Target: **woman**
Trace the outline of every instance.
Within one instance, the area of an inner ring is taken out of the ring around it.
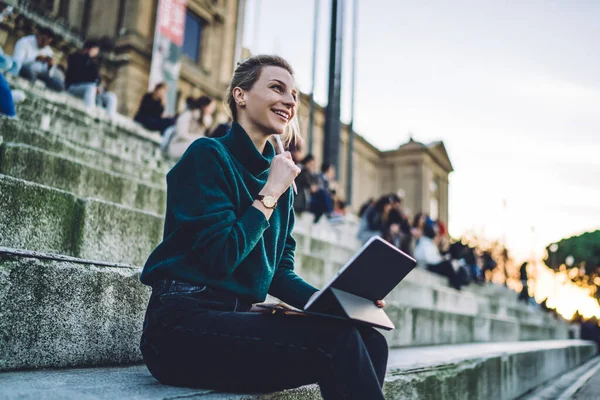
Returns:
[[[466,271],[462,268],[457,260],[447,260],[441,255],[435,242],[436,238],[435,228],[426,222],[423,226],[423,232],[415,247],[414,254],[418,266],[426,269],[434,273],[447,277],[449,281],[449,285],[460,291],[461,285],[465,283],[465,275]]]
[[[153,131],[159,131],[163,135],[166,129],[175,124],[175,118],[163,117],[165,106],[165,101],[168,88],[167,84],[163,82],[156,84],[153,91],[144,95],[134,119],[148,130]]]
[[[164,384],[198,387],[227,391],[274,391],[319,382],[324,399],[384,399],[382,391],[387,359],[387,344],[383,336],[372,328],[358,327],[345,321],[317,317],[263,313],[252,303],[263,302],[267,293],[301,309],[318,290],[293,273],[295,242],[292,236],[294,220],[292,191],[288,188],[300,171],[287,152],[277,155],[268,140],[271,135],[286,133],[289,141],[295,134],[293,120],[296,116],[297,92],[291,68],[284,59],[274,56],[255,56],[238,65],[228,89],[226,102],[234,120],[231,131],[222,138],[196,140],[167,176],[168,200],[163,241],[150,256],[141,275],[141,281],[153,287],[144,325],[141,348],[145,363],[154,377]]]
[[[385,236],[385,231],[384,216],[388,213],[392,206],[390,197],[386,195],[379,198],[374,204],[369,206],[362,215],[359,225],[359,229],[356,237],[364,244],[373,236]]]
[[[207,96],[203,96],[190,102],[188,109],[181,114],[177,119],[174,132],[169,140],[167,154],[171,159],[179,160],[191,144],[196,140],[205,136],[212,123],[212,115],[216,108],[216,104],[213,99]]]

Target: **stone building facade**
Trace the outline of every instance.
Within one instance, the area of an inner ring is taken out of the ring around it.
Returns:
[[[15,17],[0,24],[0,46],[10,55],[17,39],[32,32],[39,25],[50,26],[58,36],[53,44],[58,62],[65,63],[67,55],[79,47],[86,38],[95,38],[111,44],[111,50],[104,53],[102,64],[103,79],[107,87],[116,93],[119,99],[119,112],[130,117],[134,114],[141,98],[148,89],[148,85],[158,0],[12,0],[17,5]],[[402,191],[405,195],[405,205],[411,214],[422,211],[448,222],[448,175],[453,169],[443,143],[423,144],[412,140],[396,150],[382,152],[358,134],[354,139],[352,205],[355,210],[368,199],[387,193]],[[215,98],[221,103],[234,66],[243,20],[243,0],[187,0],[187,25],[183,59],[178,88],[178,106],[182,109],[186,97],[206,94]],[[338,192],[346,198],[347,167],[349,127],[342,124],[338,178]],[[314,154],[319,166],[322,160],[325,119],[325,109],[317,105],[314,125],[313,149],[305,149]],[[301,95],[299,107],[300,124],[304,138],[308,136],[309,110],[309,96]],[[215,120],[219,122],[228,119],[222,105]]]

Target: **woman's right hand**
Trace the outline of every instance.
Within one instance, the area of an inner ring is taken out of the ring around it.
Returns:
[[[290,187],[294,179],[300,174],[301,170],[298,166],[295,165],[290,152],[284,152],[274,157],[271,163],[270,169],[267,181],[261,193],[261,194],[268,195],[278,198]]]

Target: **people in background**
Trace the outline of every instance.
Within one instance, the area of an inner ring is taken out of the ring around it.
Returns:
[[[418,239],[423,235],[423,230],[427,220],[427,215],[421,212],[419,212],[414,216],[411,231],[413,237],[418,243]]]
[[[331,193],[332,187],[335,177],[335,167],[331,164],[326,162],[322,164],[321,173],[317,177],[317,182],[318,188],[312,195],[310,205],[310,210],[314,215],[313,223],[318,223],[323,215],[330,216],[334,208],[333,198]]]
[[[487,275],[491,275],[491,273],[487,274],[487,271],[492,271],[496,268],[497,264],[492,257],[491,253],[488,251],[484,251],[482,255],[482,274],[485,281]]]
[[[217,138],[225,136],[229,131],[231,128],[231,122],[228,122],[230,121],[219,124],[209,135],[209,137],[213,138]]]
[[[85,42],[82,50],[73,54],[68,57],[68,66],[66,76],[66,85],[68,93],[83,100],[88,109],[98,106],[105,108],[109,116],[114,117],[117,109],[117,98],[114,93],[106,91],[100,84],[101,82],[97,60],[100,50],[100,46],[98,42],[92,40]]]
[[[347,208],[348,207],[346,201],[338,196],[338,195],[334,193],[334,208],[331,217],[332,222],[335,221],[342,221],[343,219],[347,214],[348,213]]]
[[[437,230],[438,238],[438,247],[441,253],[444,253],[448,251],[450,243],[450,239],[446,225],[443,221],[438,219],[435,224]]]
[[[458,289],[468,281],[467,272],[458,265],[457,260],[452,261],[444,259],[441,255],[435,242],[436,233],[434,227],[429,224],[424,224],[423,227],[422,235],[418,241],[414,251],[414,256],[417,261],[417,266],[428,269],[432,272],[439,274],[448,278],[450,286]]]
[[[301,172],[295,181],[297,186],[298,192],[294,199],[294,209],[296,213],[301,213],[309,210],[310,201],[313,193],[317,191],[318,187],[317,179],[315,175],[316,171],[316,161],[312,154],[308,154],[300,163]]]
[[[16,42],[12,59],[13,63],[10,73],[20,76],[32,82],[39,80],[45,83],[48,88],[55,91],[63,91],[65,86],[63,81],[58,77],[51,73],[54,65],[54,53],[50,46],[53,39],[53,33],[49,28],[39,27],[36,34],[23,37]]]
[[[520,267],[520,278],[522,285],[522,289],[519,295],[518,299],[523,302],[528,303],[529,302],[528,281],[528,274],[527,269],[528,263],[526,260]]]
[[[375,200],[374,198],[370,198],[364,202],[360,207],[358,213],[358,217],[361,218],[369,208],[375,204]]]
[[[412,239],[410,224],[402,206],[402,200],[397,194],[390,194],[389,197],[391,206],[383,217],[383,230],[382,235],[387,241],[408,254],[412,254],[412,249],[411,245]]]
[[[372,236],[383,236],[385,231],[384,216],[388,214],[392,206],[390,196],[381,196],[375,203],[368,206],[361,217],[357,237],[364,245]]]
[[[153,91],[144,95],[141,102],[138,110],[134,118],[135,121],[139,123],[147,129],[153,131],[159,131],[162,136],[167,128],[175,124],[176,119],[172,117],[167,117],[164,115],[165,109],[165,104],[168,87],[166,83],[161,82],[154,87]]]
[[[207,136],[207,132],[212,124],[212,115],[216,109],[216,104],[212,98],[208,96],[202,96],[188,104],[188,109],[181,114],[177,119],[174,132],[169,140],[166,152],[169,158],[179,160],[193,142],[202,137]]]

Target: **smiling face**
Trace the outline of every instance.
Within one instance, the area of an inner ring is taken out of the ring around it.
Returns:
[[[275,66],[264,66],[259,77],[250,90],[244,90],[238,87],[234,89],[234,96],[238,105],[241,101],[244,106],[238,108],[240,120],[268,135],[277,134],[283,134],[296,113],[297,90],[294,78],[286,69]]]

